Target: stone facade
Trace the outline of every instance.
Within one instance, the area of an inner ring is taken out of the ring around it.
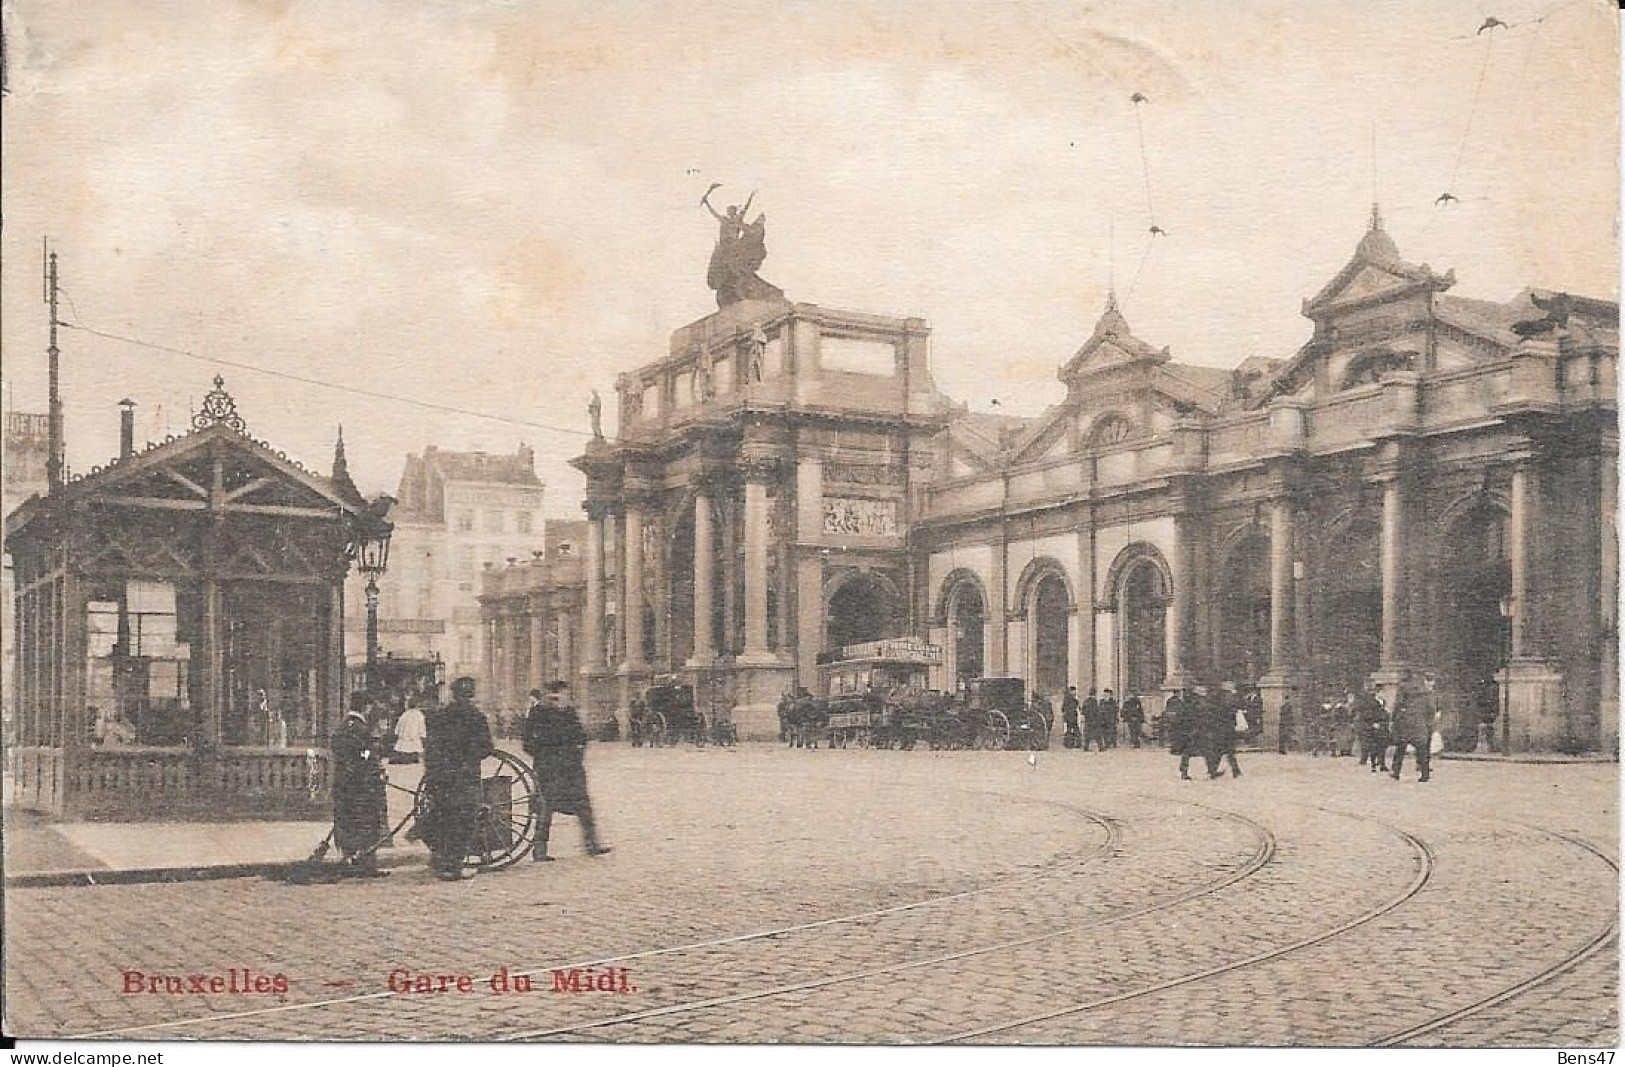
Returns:
[[[421,454],[407,455],[391,519],[395,524],[388,569],[379,580],[379,632],[383,654],[417,659],[438,658],[446,664],[446,677],[484,677],[487,667],[479,600],[482,579],[488,571],[504,567],[508,561],[537,559],[547,548],[542,510],[545,487],[534,471],[534,452],[524,445],[511,454],[445,450],[431,445]],[[363,581],[355,576],[348,584],[351,660],[357,665],[365,659]]]
[[[1375,213],[1352,258],[1302,309],[1314,332],[1290,359],[1250,359],[1233,371],[1189,365],[1136,337],[1112,300],[1081,349],[1058,371],[1067,399],[1035,420],[972,414],[936,392],[926,361],[926,324],[780,302],[738,304],[676,332],[668,358],[621,377],[621,432],[574,461],[588,475],[585,601],[581,674],[598,715],[608,715],[656,675],[685,675],[734,713],[746,735],[776,733],[771,703],[789,683],[813,687],[820,650],[874,637],[913,632],[945,647],[940,689],[975,676],[1021,676],[1039,693],[1075,686],[1138,693],[1153,714],[1171,689],[1230,681],[1262,689],[1268,744],[1280,733],[1280,706],[1336,699],[1346,687],[1431,688],[1448,745],[1471,749],[1492,712],[1491,740],[1515,748],[1613,749],[1617,745],[1616,304],[1532,290],[1502,304],[1451,296],[1455,276],[1405,262]]]

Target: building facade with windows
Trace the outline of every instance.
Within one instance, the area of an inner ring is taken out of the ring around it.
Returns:
[[[514,453],[444,451],[432,445],[406,459],[390,519],[395,523],[388,568],[379,581],[379,641],[381,654],[420,659],[438,658],[446,665],[447,677],[483,677],[485,653],[478,598],[482,574],[511,560],[527,560],[546,551],[542,506],[545,486],[535,473],[534,450],[523,445]],[[347,591],[350,613],[349,656],[353,664],[365,661],[365,583],[353,576]]]
[[[1170,691],[1198,684],[1257,685],[1264,695],[1267,743],[1276,742],[1286,699],[1300,709],[1370,684],[1386,694],[1431,692],[1448,746],[1474,748],[1485,724],[1496,744],[1515,749],[1611,750],[1617,746],[1617,303],[1535,289],[1501,303],[1454,296],[1455,276],[1406,261],[1375,213],[1347,265],[1302,304],[1311,336],[1294,354],[1248,360],[1232,371],[1182,363],[1136,334],[1113,299],[1058,373],[1066,399],[1035,419],[970,414],[931,384],[925,323],[775,301],[737,303],[674,333],[669,355],[621,377],[618,438],[595,441],[574,463],[588,475],[579,675],[595,715],[617,714],[653,678],[682,676],[731,709],[745,736],[775,735],[774,701],[787,685],[815,686],[818,653],[843,645],[907,633],[944,647],[939,689],[981,676],[1021,676],[1031,692],[1056,694],[1069,685],[1138,694],[1153,714]],[[495,647],[519,657],[516,629],[489,631]]]
[[[8,411],[5,415],[3,452],[0,456],[0,514],[8,514],[33,495],[42,495],[47,491],[48,414]],[[9,675],[15,662],[14,567],[8,554],[0,557],[0,628],[0,671]],[[10,740],[14,711],[9,684],[0,699],[4,704],[4,736]]]

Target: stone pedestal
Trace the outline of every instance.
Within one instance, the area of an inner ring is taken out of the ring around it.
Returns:
[[[620,691],[615,674],[600,666],[596,668],[584,668],[580,673],[571,697],[580,712],[584,724],[590,732],[596,724],[602,723],[615,716],[622,706],[620,702]],[[622,720],[623,736],[626,723]]]
[[[1563,677],[1548,661],[1530,657],[1513,658],[1496,676],[1503,693],[1502,720],[1495,725],[1505,742],[1504,751],[1555,750],[1570,731],[1564,704]],[[1584,738],[1588,742],[1594,742],[1594,738]]]
[[[1301,731],[1303,710],[1298,691],[1298,680],[1292,672],[1272,670],[1259,679],[1258,685],[1263,709],[1263,734],[1260,742],[1266,751],[1291,751],[1299,747],[1297,734]],[[1290,696],[1293,707],[1294,722],[1289,724],[1284,735],[1281,708]]]
[[[616,693],[617,707],[622,723],[624,737],[628,728],[628,715],[632,699],[643,697],[651,682],[651,672],[646,664],[622,664],[615,673],[613,689]]]
[[[735,661],[733,691],[735,702],[732,714],[741,741],[777,741],[779,736],[778,703],[785,691],[793,686],[795,681],[795,668],[793,664],[770,653],[766,655],[741,656]]]

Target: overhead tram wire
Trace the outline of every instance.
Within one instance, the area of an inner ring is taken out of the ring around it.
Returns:
[[[506,416],[309,377],[221,357],[203,355],[186,350],[100,330],[80,324],[62,321],[58,324],[64,328],[123,343],[180,356],[204,363],[248,371],[254,373],[374,399],[398,403],[430,410],[583,438],[592,437],[590,432]]]

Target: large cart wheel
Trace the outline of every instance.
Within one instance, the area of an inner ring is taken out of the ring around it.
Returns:
[[[535,802],[538,791],[536,779],[527,761],[511,753],[496,749],[481,765],[481,797],[477,815],[474,860],[481,870],[502,870],[522,860],[530,853],[537,833]]]
[[[485,871],[502,870],[520,861],[532,850],[538,827],[534,804],[538,791],[535,777],[528,763],[522,758],[502,750],[495,750],[481,762],[479,802],[476,811],[475,837],[470,857],[478,868]],[[428,806],[421,781],[416,790],[411,819],[421,818]]]
[[[654,748],[667,744],[668,725],[663,713],[653,711],[645,723],[645,741],[648,747]]]
[[[1029,711],[1027,721],[1027,740],[1029,748],[1035,751],[1049,749],[1049,723],[1042,713],[1037,711]]]
[[[1008,747],[1012,732],[1011,724],[1005,713],[997,709],[987,711],[984,732],[986,747],[993,750],[1002,750]]]

